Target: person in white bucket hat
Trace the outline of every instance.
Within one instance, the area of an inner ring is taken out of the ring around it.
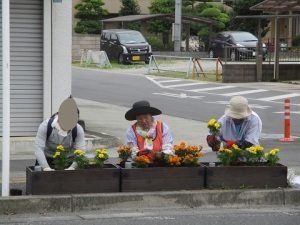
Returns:
[[[259,140],[262,129],[262,123],[260,117],[256,113],[252,111],[248,103],[247,99],[242,96],[234,96],[229,102],[229,106],[225,109],[225,113],[218,121],[221,125],[220,132],[218,136],[211,134],[207,136],[207,144],[211,147],[213,151],[218,151],[222,144],[224,148],[230,147],[234,144],[237,144],[240,148],[244,149],[252,146],[259,145]]]

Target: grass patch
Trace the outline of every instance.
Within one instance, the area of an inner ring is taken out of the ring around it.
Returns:
[[[219,74],[218,81],[216,81],[216,75],[214,74],[205,74],[205,76],[202,74],[196,74],[193,78],[193,74],[189,74],[189,76],[187,79],[187,74],[183,72],[171,72],[169,71],[165,72],[151,72],[150,75],[164,77],[178,78],[183,79],[197,80],[202,81],[219,82],[221,83],[222,78]]]
[[[72,66],[79,68],[99,69],[125,69],[142,68],[149,66],[147,65],[143,62],[136,63],[130,64],[117,64],[119,63],[115,61],[111,61],[113,62],[110,62],[112,67],[108,67],[100,68],[95,64],[90,64],[86,65],[85,63],[81,64],[78,62],[76,62],[72,63]]]
[[[192,80],[215,82],[221,83],[222,79],[222,78],[221,74],[220,76],[219,74],[218,81],[216,81],[216,75],[214,74],[205,73],[205,77],[203,74],[195,74],[193,77],[193,74],[189,74],[189,75],[188,79],[187,76],[186,72],[182,72],[166,71],[160,72],[152,71],[149,75],[164,77],[176,78]],[[112,67],[99,68],[96,64],[93,64],[85,65],[85,63],[81,64],[77,62],[72,63],[72,66],[77,68],[81,68],[86,69],[84,68],[91,69],[100,70],[100,69],[104,70],[108,70],[129,69],[136,69],[143,68],[146,70],[149,66],[143,62],[136,63],[132,64],[119,64],[115,61],[112,61],[111,64]],[[174,61],[170,60],[169,62],[170,64]]]

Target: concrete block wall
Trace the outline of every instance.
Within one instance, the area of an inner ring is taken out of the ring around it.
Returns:
[[[247,82],[256,82],[256,64],[224,64],[222,70],[222,82],[224,83]],[[287,64],[280,64],[279,67],[279,80],[281,81],[292,80],[299,80],[300,78],[300,64],[298,63],[291,63]],[[273,80],[274,76],[274,65],[272,64],[263,64],[262,70],[263,72],[262,77],[262,81],[269,81]]]
[[[93,35],[89,34],[73,34],[72,49],[72,61],[80,61],[81,59],[81,51],[84,49],[96,51],[99,51],[100,49],[100,35],[98,34]]]

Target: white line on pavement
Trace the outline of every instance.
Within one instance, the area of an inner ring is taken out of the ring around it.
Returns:
[[[200,92],[214,90],[218,90],[231,88],[235,88],[237,86],[221,86],[217,87],[206,88],[200,89],[193,89],[189,91]]]
[[[164,83],[173,82],[179,82],[183,80],[162,80],[164,81],[160,81],[160,83]]]
[[[166,88],[181,87],[188,86],[199,85],[208,84],[206,83],[187,83],[183,84],[173,85],[165,86]]]
[[[256,90],[252,90],[237,92],[222,94],[224,96],[232,96],[243,95],[255,93],[269,91],[267,90],[262,89],[258,89]]]
[[[294,93],[291,94],[281,95],[271,97],[261,98],[256,100],[265,101],[271,101],[280,99],[284,99],[294,97],[300,96],[300,94]]]

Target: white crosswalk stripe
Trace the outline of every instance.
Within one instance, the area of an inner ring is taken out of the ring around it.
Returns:
[[[191,82],[180,79],[163,79],[151,77],[145,77],[155,83],[162,88],[177,88],[182,91],[182,90],[190,92],[195,92],[199,93],[204,92],[214,93],[223,96],[227,96],[229,97],[241,95],[251,99],[251,94],[266,93],[260,98],[255,97],[256,100],[270,102],[276,102],[276,100],[281,100],[290,98],[294,98],[293,106],[300,106],[299,102],[299,98],[294,97],[299,97],[300,93],[293,93],[278,95],[274,95],[274,91],[273,93],[272,90],[264,89],[248,89],[245,87],[241,89],[239,86],[227,85],[223,85],[217,84],[213,87],[209,87],[205,86],[205,84],[212,86],[212,83],[206,82]],[[173,84],[180,81],[182,83]],[[197,96],[194,98],[203,98],[198,96]],[[221,93],[216,92],[220,89]],[[194,90],[189,88],[194,87]],[[273,90],[276,91],[281,91],[279,90]],[[222,94],[222,90],[224,90],[223,92]]]
[[[300,94],[294,93],[290,94],[282,95],[275,96],[263,98],[256,99],[258,100],[263,101],[271,101],[276,100],[289,98],[294,97],[300,96]]]
[[[166,86],[164,86],[168,88],[179,87],[183,87],[197,85],[201,85],[206,84],[208,83],[186,83],[184,84],[172,85]]]
[[[179,82],[183,80],[162,80],[164,81],[160,81],[160,83],[164,83],[175,82]]]
[[[226,96],[236,96],[241,95],[252,94],[254,93],[265,92],[269,90],[259,89],[255,89],[257,90],[249,90],[245,91],[235,92],[223,94],[221,95]]]
[[[224,89],[235,88],[235,86],[219,86],[217,87],[206,88],[198,89],[193,89],[188,91],[198,92],[201,92],[213,90],[219,90]]]

